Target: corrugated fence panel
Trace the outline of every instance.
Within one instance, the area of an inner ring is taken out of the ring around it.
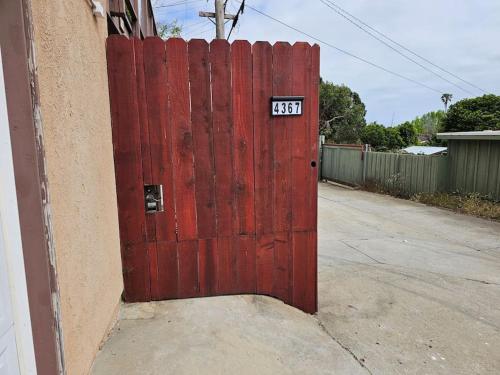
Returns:
[[[349,184],[358,185],[363,182],[363,167],[362,152],[359,150],[328,146],[323,146],[323,150],[322,177],[329,180],[341,182]]]
[[[385,189],[405,195],[412,195],[418,193],[429,193],[446,190],[447,172],[447,156],[429,156],[374,152],[368,152],[366,155],[367,160],[366,165],[366,182],[371,181],[375,182]]]
[[[447,187],[447,169],[448,165],[446,156],[429,156],[376,152],[369,152],[365,154],[366,161],[363,160],[361,151],[341,147],[323,146],[322,178],[343,183],[358,185],[365,183],[374,182],[386,190],[405,195],[412,195],[417,193],[445,191]]]
[[[477,193],[500,201],[500,141],[449,140],[450,170],[450,190],[462,193]]]

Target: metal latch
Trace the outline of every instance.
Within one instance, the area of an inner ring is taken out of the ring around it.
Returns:
[[[144,188],[145,212],[148,213],[163,212],[163,192],[162,185],[145,185]]]

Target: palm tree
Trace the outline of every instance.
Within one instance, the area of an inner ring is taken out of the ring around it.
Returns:
[[[448,103],[452,101],[452,99],[453,95],[449,93],[444,93],[441,97],[442,102],[444,103],[445,111],[446,113],[448,108]]]

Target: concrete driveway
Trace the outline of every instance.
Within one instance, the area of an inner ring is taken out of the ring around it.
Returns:
[[[365,192],[348,190],[327,184],[319,184],[319,313],[314,318],[271,298],[258,296],[233,296],[127,305],[123,307],[119,324],[96,359],[93,375],[132,374],[447,374],[500,374],[500,224],[457,214],[411,202]]]

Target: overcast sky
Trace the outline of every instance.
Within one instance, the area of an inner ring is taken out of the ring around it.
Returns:
[[[444,108],[440,98],[440,92],[452,92],[454,100],[482,95],[482,92],[433,67],[428,67],[473,93],[465,92],[407,60],[354,26],[318,0],[248,0],[247,4],[333,45],[440,91],[435,92],[384,72],[321,44],[321,74],[323,78],[338,84],[345,84],[360,95],[367,108],[367,120],[380,122],[388,126],[397,124],[427,112]],[[500,0],[331,0],[336,4],[371,26],[438,65],[491,93],[500,94]],[[177,19],[183,27],[183,35],[186,39],[197,38],[213,39],[215,28],[209,21],[198,17],[198,10],[213,11],[213,0],[155,0],[156,5],[184,4],[155,9],[156,21],[167,22]],[[276,41],[313,41],[309,38],[285,27],[247,8],[231,38],[236,39]],[[239,6],[239,0],[229,0],[228,11],[234,13]]]

